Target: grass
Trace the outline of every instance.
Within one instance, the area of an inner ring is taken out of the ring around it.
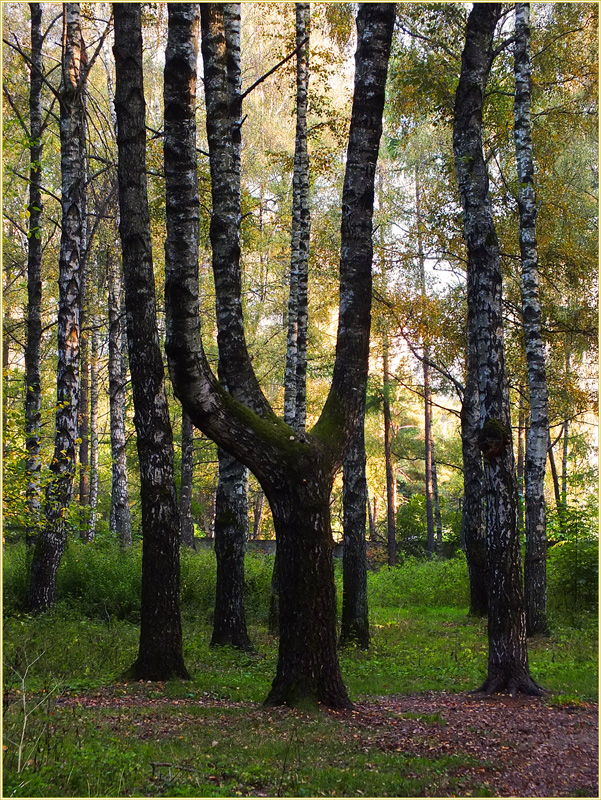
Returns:
[[[325,796],[410,796],[451,794],[487,796],[489,789],[460,777],[472,763],[468,757],[436,754],[426,757],[380,747],[376,738],[332,714],[302,714],[286,710],[264,710],[260,705],[271,685],[277,663],[277,642],[265,632],[272,559],[248,558],[250,631],[256,654],[209,648],[214,568],[212,553],[184,555],[182,598],[185,658],[192,680],[136,686],[149,701],[134,707],[106,707],[106,694],[131,693],[133,687],[114,682],[136,657],[138,633],[136,588],[138,556],[134,551],[118,564],[112,548],[88,549],[73,545],[61,570],[58,607],[38,619],[22,613],[25,557],[22,551],[5,554],[4,685],[5,692],[3,796]],[[485,622],[467,616],[467,578],[463,561],[446,562],[410,562],[400,568],[369,575],[372,646],[368,652],[352,648],[341,651],[341,669],[352,699],[431,691],[460,692],[475,688],[485,678],[487,647]],[[547,702],[580,704],[597,698],[597,619],[594,610],[565,613],[551,603],[552,636],[529,642],[531,674],[552,693]],[[415,716],[434,727],[443,724],[438,714]]]

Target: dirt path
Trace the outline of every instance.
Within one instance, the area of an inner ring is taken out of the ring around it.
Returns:
[[[542,700],[526,697],[495,696],[486,698],[464,694],[427,693],[419,696],[382,697],[375,701],[357,704],[356,711],[343,714],[362,732],[365,746],[415,753],[419,755],[468,754],[489,765],[465,770],[466,786],[476,781],[488,786],[494,796],[523,797],[598,796],[598,708],[596,704],[556,707],[546,705]]]
[[[478,766],[464,767],[453,775],[459,776],[468,794],[474,785],[485,786],[492,797],[598,797],[598,705],[550,706],[539,698],[502,696],[484,697],[474,695],[433,692],[411,696],[388,696],[357,703],[354,711],[327,712],[345,723],[354,734],[353,739],[367,752],[375,748],[424,756],[469,755],[478,761]],[[261,709],[259,705],[218,700],[208,697],[176,700],[163,696],[156,696],[156,685],[127,684],[117,691],[117,687],[107,687],[90,696],[62,697],[58,705],[106,708],[126,708],[168,706],[245,707],[255,713]]]

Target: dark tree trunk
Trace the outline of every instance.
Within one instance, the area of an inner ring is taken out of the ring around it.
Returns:
[[[46,492],[44,525],[36,541],[31,570],[29,605],[31,611],[43,612],[54,603],[57,571],[66,545],[66,511],[71,500],[75,475],[78,429],[79,383],[79,339],[80,265],[83,228],[84,159],[82,149],[83,116],[80,73],[81,37],[79,3],[66,3],[63,8],[63,38],[64,46],[60,92],[60,118],[62,201],[62,225],[59,270],[57,397],[55,448],[51,468],[53,476]]]
[[[390,403],[389,396],[390,386],[388,366],[388,342],[386,338],[384,345],[383,377],[384,393],[383,404],[384,426],[384,438],[386,481],[387,511],[387,540],[388,566],[396,566],[397,560],[396,527],[396,484],[392,460],[392,429]]]
[[[479,617],[487,616],[488,611],[488,577],[486,543],[486,528],[483,487],[484,477],[482,463],[482,456],[478,443],[478,436],[480,428],[480,414],[478,384],[477,363],[475,343],[471,343],[468,347],[466,383],[461,408],[461,434],[462,446],[464,491],[462,515],[462,536],[469,576],[470,594],[470,614]],[[468,340],[473,332],[468,329]]]
[[[514,132],[519,191],[518,198],[520,221],[520,246],[522,265],[522,309],[530,401],[530,420],[526,444],[525,477],[525,502],[526,548],[524,569],[527,635],[548,634],[546,607],[547,582],[546,575],[546,556],[547,548],[545,495],[544,491],[545,471],[549,441],[549,416],[544,344],[542,338],[541,311],[538,286],[538,256],[536,236],[537,205],[534,184],[534,168],[531,135],[531,114],[530,7],[529,3],[517,3],[514,54],[516,92],[514,108]]]
[[[28,521],[26,534],[28,543],[32,543],[39,528],[41,505],[40,473],[41,469],[40,448],[41,414],[40,350],[42,331],[41,319],[42,291],[41,269],[42,265],[42,226],[41,164],[43,148],[42,141],[42,96],[43,74],[42,46],[43,42],[42,23],[42,7],[40,3],[30,3],[31,17],[31,70],[29,104],[30,134],[30,174],[28,211],[29,215],[27,277],[27,325],[25,354],[25,377],[26,387],[25,410],[26,461]]]
[[[233,356],[224,360],[230,394],[214,379],[202,347],[198,311],[198,271],[194,258],[166,258],[167,349],[174,388],[197,426],[248,466],[259,479],[272,509],[280,559],[280,634],[278,671],[267,700],[269,704],[323,703],[337,708],[351,705],[339,669],[336,648],[336,610],[329,511],[329,498],[334,477],[341,464],[347,443],[361,416],[361,397],[367,377],[371,291],[373,184],[380,137],[386,75],[394,21],[393,4],[362,4],[359,11],[355,87],[343,198],[339,326],[332,386],[322,414],[310,433],[299,433],[275,416],[258,386],[244,342],[241,319],[225,284],[228,278],[239,281],[237,253],[233,251],[234,263],[213,259],[217,290],[228,300],[217,308],[230,307],[232,323],[224,346]],[[213,104],[223,92],[224,61],[228,58],[221,4],[201,4],[208,119],[216,123],[220,111]],[[195,136],[192,126],[185,140],[188,169],[181,168],[178,196],[167,205],[168,215],[181,222],[180,240],[194,242],[198,201],[184,191],[189,179],[195,186],[196,164]],[[229,141],[210,141],[212,181],[229,193],[224,163]],[[181,114],[194,118],[194,99],[180,80],[179,93]],[[212,223],[213,249],[223,229],[214,215]],[[165,147],[167,176],[174,155]],[[194,41],[192,20],[189,15],[188,39]]]
[[[247,632],[244,604],[244,562],[245,546],[248,535],[248,469],[228,453],[219,448],[219,480],[216,498],[215,527],[215,540],[214,544],[217,564],[216,595],[211,646],[229,645],[246,650],[251,649],[252,645]]]
[[[480,407],[479,445],[483,455],[487,520],[487,545],[489,574],[488,677],[480,689],[488,694],[503,691],[538,694],[542,691],[529,675],[517,511],[517,483],[512,445],[509,397],[504,358],[500,258],[498,241],[492,216],[487,173],[482,144],[482,114],[484,93],[493,56],[493,36],[502,6],[496,3],[475,3],[468,18],[460,79],[456,94],[453,137],[456,170],[464,216],[464,231],[468,255],[468,330],[475,331],[475,336],[468,336],[468,346],[477,348]]]
[[[211,236],[215,282],[219,289],[216,298],[216,307],[219,354],[219,377],[222,383],[245,400],[247,384],[239,373],[233,375],[226,364],[235,348],[236,336],[244,336],[240,276],[232,272],[231,256],[238,260],[240,255],[241,187],[241,126],[240,3],[226,3],[222,5],[224,42],[228,53],[224,72],[211,75],[212,89],[207,90],[207,125],[207,131],[210,147],[219,150],[227,174],[220,176],[222,184],[217,190],[213,182]],[[246,650],[251,646],[246,627],[244,604],[244,554],[248,531],[248,472],[244,464],[235,461],[225,450],[219,448],[219,480],[216,497],[214,536],[217,565],[217,576],[212,645],[229,644]],[[213,49],[218,40],[206,14],[203,14],[203,60],[213,62]],[[231,238],[223,239],[222,228],[227,229]],[[223,192],[223,184],[227,182],[229,192]],[[226,263],[229,275],[222,277]],[[177,23],[178,16],[174,15],[173,22]],[[214,86],[221,83],[216,93]]]
[[[112,256],[111,250],[107,249],[109,344],[109,400],[111,451],[111,504],[109,520],[109,529],[117,534],[121,546],[129,547],[132,542],[131,517],[129,499],[126,452],[125,417],[125,387],[126,381],[124,351],[124,325],[125,311],[122,305],[121,274],[120,264]]]
[[[186,411],[182,408],[181,443],[181,474],[180,497],[181,539],[181,544],[191,548],[195,548],[194,531],[194,525],[192,515],[192,499],[194,452],[194,426]]]
[[[172,435],[164,379],[164,372],[158,338],[146,178],[145,131],[145,106],[143,88],[141,18],[141,4],[113,4],[115,28],[115,56],[116,72],[115,105],[118,127],[118,161],[120,224],[127,319],[128,344],[140,473],[143,543],[140,641],[137,659],[129,671],[132,679],[165,680],[175,677],[189,678],[183,661],[181,624],[179,602],[179,517],[174,480]]]
[[[343,598],[340,640],[341,645],[355,644],[365,649],[369,648],[370,641],[367,590],[366,543],[366,510],[368,501],[365,465],[366,460],[364,434],[364,425],[359,424],[348,447],[343,464]]]

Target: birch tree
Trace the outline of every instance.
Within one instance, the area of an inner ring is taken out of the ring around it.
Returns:
[[[66,3],[63,8],[63,52],[60,90],[61,194],[62,215],[59,266],[59,280],[57,393],[54,454],[50,468],[53,476],[46,492],[43,527],[35,544],[30,579],[29,608],[35,612],[44,611],[54,603],[57,571],[66,545],[66,513],[71,500],[75,475],[78,428],[79,389],[80,287],[80,262],[82,257],[84,173],[83,132],[84,121],[82,91],[85,74],[81,62],[81,40],[80,8],[78,3]]]
[[[125,315],[122,300],[121,266],[108,246],[106,252],[107,262],[109,345],[108,363],[109,381],[109,404],[111,451],[111,501],[109,519],[109,529],[116,534],[122,547],[129,547],[132,542],[132,537],[126,456],[125,416],[126,384],[125,355],[124,351],[126,346],[124,321]]]
[[[40,3],[31,3],[31,70],[29,100],[29,143],[30,157],[28,214],[29,218],[27,271],[27,325],[25,355],[25,377],[26,387],[25,410],[25,428],[27,455],[26,463],[29,521],[27,533],[29,542],[38,530],[41,507],[40,472],[41,468],[40,448],[41,412],[40,350],[42,331],[41,313],[42,299],[42,213],[41,172],[43,123],[42,106],[43,66],[42,46],[43,42],[42,21],[42,7]]]
[[[141,5],[114,3],[113,8],[115,31],[114,51],[116,68],[115,105],[117,120],[118,169],[120,220],[119,226],[122,250],[129,358],[133,395],[140,476],[143,545],[140,635],[138,655],[130,670],[131,678],[146,680],[166,680],[173,677],[189,678],[183,659],[179,599],[179,517],[174,478],[172,434],[165,388],[164,368],[158,338],[146,174],[145,100],[143,87]]]
[[[188,69],[171,83],[172,93],[164,115],[179,120],[177,141],[166,130],[165,153],[167,185],[168,234],[174,249],[166,248],[167,350],[174,389],[196,426],[246,464],[259,480],[272,509],[279,551],[280,635],[277,673],[266,702],[271,705],[320,702],[333,707],[349,707],[350,701],[340,673],[336,647],[336,610],[329,508],[331,486],[360,413],[360,397],[365,390],[370,328],[373,189],[380,135],[386,76],[394,19],[393,4],[361,4],[357,18],[358,36],[354,97],[343,199],[342,240],[340,267],[340,310],[336,357],[331,388],[320,418],[310,432],[300,434],[275,415],[258,385],[245,343],[240,304],[223,283],[239,281],[239,252],[236,239],[230,244],[232,259],[220,264],[215,252],[230,220],[213,214],[211,232],[216,292],[224,294],[230,323],[224,364],[230,395],[210,371],[202,343],[198,310],[198,209],[192,68],[194,61],[194,10],[186,4],[176,4],[180,15],[188,14],[186,46]],[[208,133],[213,193],[217,184],[230,195],[233,134],[227,100],[227,48],[221,4],[201,4],[207,120],[230,122]],[[205,30],[218,46],[206,48]]]
[[[512,444],[509,399],[503,338],[502,287],[499,246],[492,215],[487,171],[482,142],[482,118],[484,94],[494,55],[493,40],[502,5],[495,3],[475,3],[468,17],[460,77],[455,99],[453,138],[456,171],[463,211],[463,224],[468,256],[467,278],[468,290],[468,345],[476,350],[472,357],[477,358],[480,420],[478,443],[482,452],[484,467],[489,579],[488,632],[488,675],[480,690],[488,694],[506,690],[512,693],[541,694],[542,690],[529,675],[519,538],[517,484]]]
[[[530,18],[530,3],[517,3],[515,7],[515,24],[514,65],[515,76],[514,135],[518,180],[519,232],[522,269],[521,275],[522,311],[530,402],[530,422],[527,434],[524,476],[526,547],[524,573],[527,635],[548,633],[546,614],[546,523],[544,481],[549,439],[549,416],[544,347],[541,329],[541,310],[538,286],[538,259],[536,233],[536,201],[530,118],[531,102]]]

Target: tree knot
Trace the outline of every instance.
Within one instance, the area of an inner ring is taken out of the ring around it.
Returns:
[[[510,434],[506,427],[497,419],[491,418],[485,421],[479,433],[478,440],[478,444],[484,458],[490,461],[501,455],[511,440]]]

